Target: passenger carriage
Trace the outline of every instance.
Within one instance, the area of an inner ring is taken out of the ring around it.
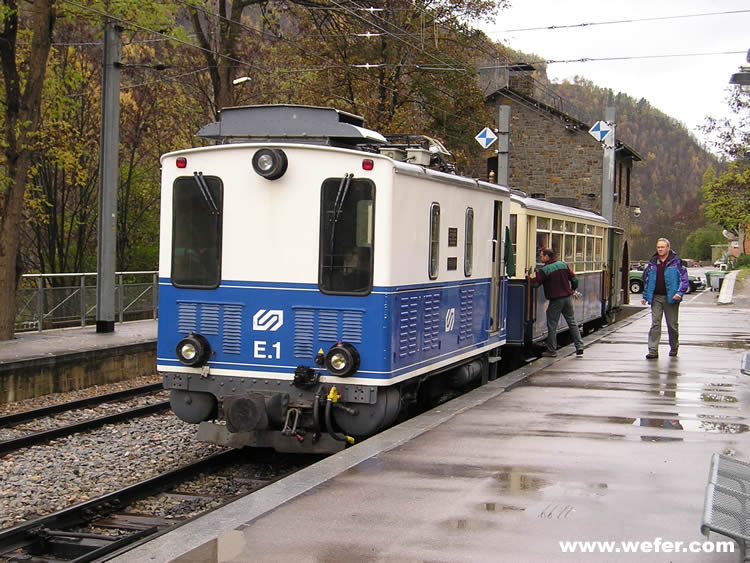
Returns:
[[[509,222],[516,262],[516,275],[509,280],[509,300],[507,341],[509,346],[527,348],[547,338],[546,310],[548,303],[542,287],[532,288],[527,276],[534,276],[536,269],[542,266],[540,251],[546,248],[552,248],[559,259],[565,261],[575,273],[579,281],[578,290],[582,295],[581,299],[573,299],[576,320],[586,328],[594,328],[604,320],[609,300],[609,277],[607,269],[608,251],[608,224],[605,218],[596,213],[529,197],[514,190],[511,201]],[[567,331],[567,325],[561,316],[558,333]]]
[[[183,420],[199,424],[198,439],[234,447],[264,446],[283,451],[337,451],[354,437],[368,436],[395,422],[407,399],[433,400],[447,386],[460,387],[492,378],[506,337],[507,280],[502,240],[513,205],[507,188],[431,169],[445,152],[438,143],[393,142],[363,127],[363,119],[334,109],[293,106],[258,106],[223,109],[220,121],[203,128],[198,135],[222,144],[170,153],[162,157],[162,203],[160,255],[160,297],[157,369],[162,372],[174,412]]]

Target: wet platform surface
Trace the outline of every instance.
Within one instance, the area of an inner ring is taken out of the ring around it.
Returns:
[[[738,553],[601,553],[562,553],[560,541],[618,541],[704,542],[700,527],[710,456],[717,451],[750,461],[750,378],[740,372],[742,356],[750,347],[750,317],[746,299],[735,306],[717,306],[715,293],[706,292],[688,297],[680,312],[681,345],[678,358],[669,358],[665,331],[658,361],[644,360],[650,316],[646,308],[626,320],[587,337],[584,359],[568,355],[538,360],[520,370],[428,412],[118,557],[116,561],[236,562],[257,561],[698,561],[738,561]],[[727,540],[712,534],[710,541]]]

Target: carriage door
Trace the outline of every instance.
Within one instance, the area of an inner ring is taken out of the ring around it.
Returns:
[[[504,311],[502,311],[503,302],[501,292],[501,276],[503,272],[502,251],[502,201],[495,201],[493,212],[492,249],[492,278],[490,296],[490,333],[496,332],[504,326]]]

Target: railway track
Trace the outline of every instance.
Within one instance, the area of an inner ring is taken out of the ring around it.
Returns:
[[[180,468],[123,488],[108,494],[0,532],[0,561],[42,561],[49,563],[68,561],[82,562],[99,560],[133,543],[145,541],[195,516],[195,510],[187,510],[187,516],[155,514],[133,506],[149,497],[157,496],[178,498],[180,503],[193,506],[213,500],[213,509],[238,497],[230,490],[224,499],[220,493],[197,490],[180,491],[189,481],[206,472],[216,472],[236,464],[267,464],[280,456],[270,451],[248,453],[241,450],[226,450]],[[293,456],[294,464],[266,479],[253,479],[251,485],[252,491],[259,489],[318,459],[317,456]]]
[[[88,419],[46,430],[32,430],[21,436],[0,441],[0,456],[19,449],[46,442],[58,438],[68,436],[77,432],[90,430],[107,424],[120,422],[141,416],[163,411],[169,408],[169,401],[159,401],[159,402],[122,411],[115,413]],[[123,401],[132,398],[161,391],[163,386],[159,383],[92,397],[4,416],[0,417],[0,429],[10,429],[17,430],[20,425],[33,425],[34,420],[39,420],[67,412],[99,406],[104,404]]]

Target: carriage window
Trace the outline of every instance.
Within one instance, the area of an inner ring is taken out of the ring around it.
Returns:
[[[556,219],[552,219],[552,230],[555,231],[562,232],[563,230],[563,221],[561,220]]]
[[[221,242],[223,195],[223,185],[220,178],[196,174],[192,177],[181,177],[176,179],[173,186],[173,198],[171,276],[172,283],[177,287],[184,287],[210,289],[218,287],[221,277]]]
[[[575,253],[575,236],[571,235],[565,235],[564,244],[564,260],[568,265],[573,266]]]
[[[580,235],[576,237],[575,264],[574,271],[579,272],[585,271],[585,253],[586,237]]]
[[[324,180],[321,192],[321,230],[319,262],[319,286],[322,293],[333,294],[362,295],[369,294],[372,288],[373,272],[374,196],[374,185],[370,180],[354,179],[350,176]]]
[[[594,237],[588,236],[590,237],[586,237],[586,270],[595,270],[594,261]]]
[[[440,205],[437,203],[432,203],[430,210],[430,235],[429,258],[429,279],[436,279],[438,275],[439,259],[440,216]]]
[[[474,212],[472,208],[467,208],[465,216],[465,247],[464,270],[465,276],[471,276],[473,269],[473,236],[474,216]]]
[[[553,233],[551,236],[551,246],[556,255],[558,259],[562,259],[563,255],[563,243],[562,245],[563,235],[561,234]]]

